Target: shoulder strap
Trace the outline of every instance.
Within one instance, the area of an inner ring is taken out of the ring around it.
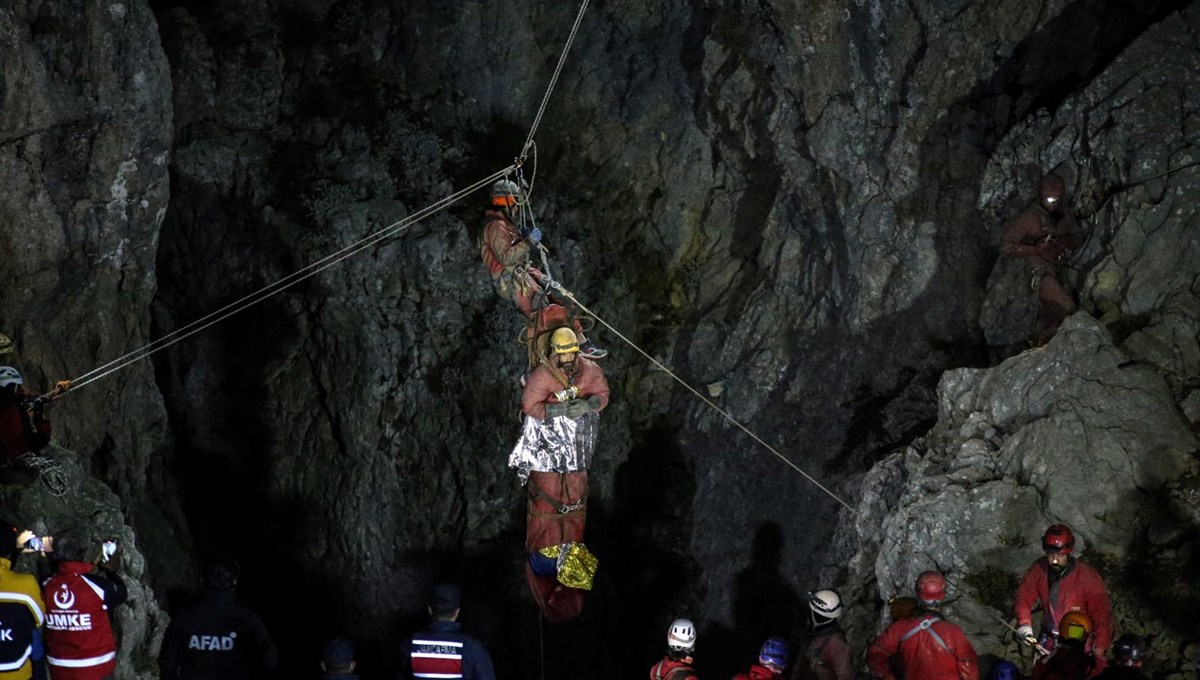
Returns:
[[[927,631],[944,651],[950,652],[949,647],[941,637],[932,628],[933,624],[942,620],[938,615],[925,619],[917,626],[901,637],[900,642],[902,644],[906,641],[922,631]]]

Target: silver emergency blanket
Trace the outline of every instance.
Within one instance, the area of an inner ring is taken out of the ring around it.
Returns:
[[[543,421],[525,415],[522,435],[509,457],[508,466],[516,469],[522,485],[526,484],[530,471],[545,472],[574,472],[588,469],[592,458],[598,429],[599,415],[595,413],[588,413],[576,419],[560,416]]]

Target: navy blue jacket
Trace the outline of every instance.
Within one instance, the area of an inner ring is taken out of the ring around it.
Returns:
[[[434,662],[451,666],[456,662],[452,657],[456,654],[461,654],[461,679],[466,680],[496,680],[491,660],[485,648],[479,642],[460,631],[459,622],[438,620],[433,622],[429,629],[417,633],[400,645],[398,680],[405,680],[422,677],[414,672],[414,653],[418,655],[415,662],[419,665],[430,660],[421,656],[423,650],[438,648],[440,658]],[[452,678],[456,675],[452,671],[444,675]],[[437,642],[443,642],[447,644],[439,647]]]
[[[235,603],[235,594],[230,591],[208,591],[202,603],[181,612],[173,617],[166,631],[158,659],[161,677],[166,680],[242,680],[273,672],[278,664],[277,650],[261,619],[251,611]]]

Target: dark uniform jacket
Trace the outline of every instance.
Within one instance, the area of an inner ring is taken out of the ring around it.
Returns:
[[[45,618],[45,609],[40,587],[32,575],[12,572],[10,560],[0,558],[0,680],[26,680],[32,676],[31,659],[35,653],[34,634],[43,625]]]
[[[246,680],[273,672],[278,664],[277,649],[261,619],[252,611],[235,603],[234,591],[209,591],[201,603],[181,612],[172,619],[165,634],[158,660],[162,680]]]
[[[460,632],[460,623],[453,621],[434,621],[429,629],[415,634],[401,645],[399,680],[428,678],[476,680],[496,680],[491,660],[485,648],[478,641]]]

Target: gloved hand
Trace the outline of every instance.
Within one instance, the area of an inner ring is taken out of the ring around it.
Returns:
[[[1032,627],[1028,625],[1024,625],[1017,628],[1016,635],[1018,639],[1024,641],[1034,637]]]
[[[588,397],[586,401],[589,407],[589,412],[597,412],[601,409],[602,403],[601,397],[598,395],[593,395]]]
[[[531,243],[536,244],[540,243],[542,236],[541,230],[537,227],[533,227],[529,232],[527,236]]]
[[[586,400],[575,399],[568,402],[566,414],[570,418],[575,419],[590,412],[590,406]]]
[[[55,386],[53,392],[57,394],[64,393],[70,389],[72,381],[68,379],[66,380],[61,380],[55,383]]]
[[[546,417],[549,418],[559,417],[568,414],[568,406],[570,402],[566,402],[562,403],[550,403],[546,404],[545,411]]]

